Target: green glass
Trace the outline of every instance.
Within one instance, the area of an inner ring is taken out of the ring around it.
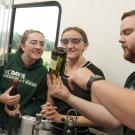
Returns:
[[[57,76],[55,77],[57,78],[61,77],[64,71],[65,67],[66,60],[67,54],[67,52],[65,48],[59,47],[55,47],[52,52],[51,55],[51,59],[49,67],[49,74],[52,81],[53,79],[53,75]]]

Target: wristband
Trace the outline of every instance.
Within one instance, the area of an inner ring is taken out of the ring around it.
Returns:
[[[87,89],[90,90],[91,90],[92,83],[95,81],[101,80],[105,80],[105,78],[103,76],[99,75],[94,75],[90,76],[90,77],[87,83]]]

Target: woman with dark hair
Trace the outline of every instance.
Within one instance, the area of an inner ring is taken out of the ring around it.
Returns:
[[[68,82],[68,78],[72,73],[74,71],[82,67],[85,67],[92,71],[94,74],[98,74],[99,75],[104,76],[102,71],[91,62],[86,60],[83,56],[84,51],[86,50],[89,45],[87,36],[85,32],[81,28],[77,27],[67,27],[63,32],[61,38],[61,45],[62,47],[67,49],[67,61],[65,67],[64,75],[62,76],[62,80],[64,84],[69,90],[70,92],[76,96],[86,100],[94,102],[96,100],[94,96],[95,95],[92,95],[90,91],[87,91],[83,89],[78,86],[76,86],[74,91],[70,89]],[[66,117],[67,112],[71,109],[73,109],[70,105],[63,101],[55,98],[53,100],[47,99],[50,101],[46,103],[46,104],[42,106],[42,111],[43,117],[47,117],[45,118],[50,119],[53,121],[53,130],[52,130],[54,135],[63,135],[64,129],[65,123],[64,125],[64,120],[66,120],[67,116]],[[77,135],[93,135],[93,133],[90,133],[89,128],[89,126],[93,126],[96,124],[94,123],[83,116],[79,113],[77,112],[76,126],[77,130]],[[52,105],[57,107],[57,111],[48,107],[48,105]],[[74,112],[71,112],[70,115],[74,120],[76,116]]]

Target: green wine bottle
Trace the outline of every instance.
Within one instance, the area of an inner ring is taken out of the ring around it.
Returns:
[[[13,86],[13,87],[9,94],[10,96],[14,96],[14,95],[18,94],[17,85],[18,87],[19,81],[17,80],[13,80],[12,84]],[[8,105],[8,109],[13,110],[15,109],[15,106],[11,105],[13,106]]]
[[[52,81],[53,79],[53,75],[55,75],[57,79],[58,78],[61,77],[64,71],[65,67],[67,53],[66,49],[61,47],[55,47],[52,52],[51,55],[51,59],[49,69],[49,74]]]

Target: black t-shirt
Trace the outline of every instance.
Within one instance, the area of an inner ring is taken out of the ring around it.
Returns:
[[[74,90],[71,90],[70,86],[69,88],[68,80],[68,76],[64,75],[63,74],[62,80],[64,84],[72,94],[76,96],[86,100],[89,101],[91,100],[91,92],[89,91],[87,91],[83,89],[78,86],[75,86]],[[54,98],[54,105],[57,106],[57,111],[61,114],[66,115],[69,110],[72,109],[73,109],[70,105],[63,101],[58,99]],[[103,76],[104,76],[103,72],[97,67],[95,65],[88,61],[83,67],[87,67],[90,70],[95,74],[97,74]],[[60,123],[54,123],[55,126],[62,128],[64,128],[64,124]],[[77,130],[80,130],[81,131],[86,129],[87,128],[89,127],[83,127],[77,126]],[[75,115],[75,113],[73,112],[71,112],[70,115]],[[77,115],[80,115],[79,111],[78,113],[77,111]]]
[[[132,89],[130,90],[135,90],[135,72],[133,72],[128,78],[126,81],[125,85],[123,85],[127,88]],[[135,135],[135,131],[131,129],[127,128],[129,127],[124,127],[124,134],[127,135]]]

